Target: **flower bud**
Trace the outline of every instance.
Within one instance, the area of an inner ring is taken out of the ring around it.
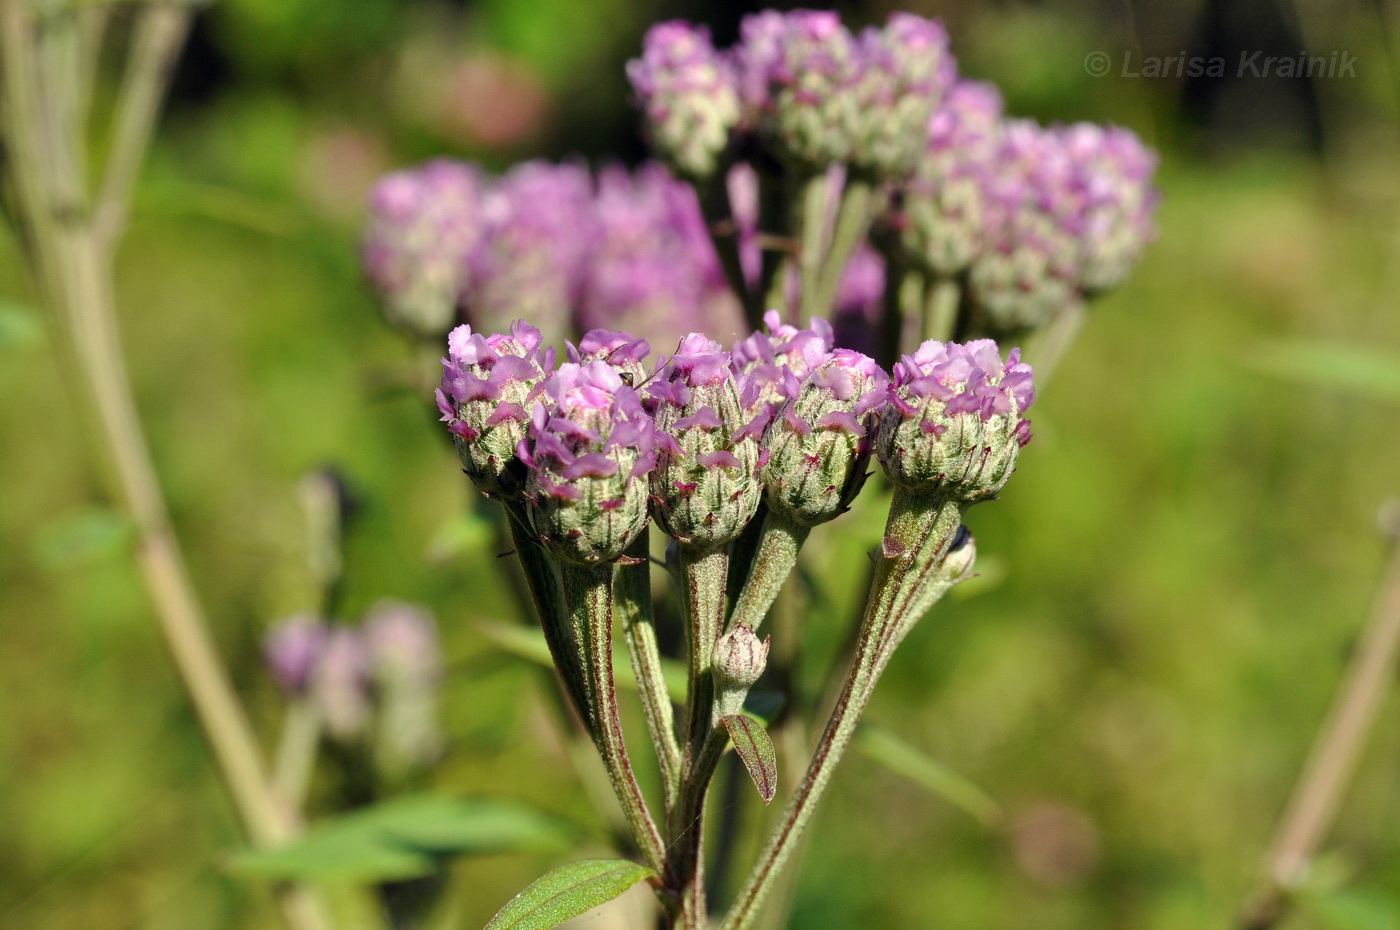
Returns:
[[[572,309],[580,304],[596,236],[593,179],[585,166],[531,161],[520,164],[498,180],[482,199],[484,226],[480,247],[473,254],[472,281],[465,298],[468,320],[482,329],[504,329],[512,320],[527,319],[543,330],[549,343],[557,343],[569,329]]]
[[[853,166],[878,178],[900,178],[910,173],[927,140],[927,125],[935,106],[956,78],[956,66],[949,50],[948,36],[941,23],[906,13],[894,13],[882,30],[868,29],[860,36],[861,74],[857,87],[856,138],[852,154]]]
[[[756,112],[759,131],[772,146],[780,159],[792,159],[811,170],[850,160],[856,138],[860,99],[856,91],[862,65],[859,45],[834,12],[799,10],[783,14],[770,11],[745,18],[741,26],[743,41],[738,52],[748,97]]]
[[[586,333],[576,346],[572,342],[567,345],[567,358],[570,363],[581,364],[596,361],[603,362],[616,370],[623,382],[634,389],[645,381],[646,373],[643,362],[650,351],[649,343],[644,339],[634,339],[630,333],[596,329]]]
[[[777,310],[768,310],[764,316],[765,329],[754,332],[734,345],[731,354],[731,364],[737,376],[748,380],[753,400],[751,407],[770,415],[795,394],[801,381],[813,367],[828,358],[834,345],[832,327],[824,318],[814,318],[808,328],[802,329],[782,322]]]
[[[518,497],[524,486],[524,470],[517,453],[518,444],[525,437],[531,404],[553,362],[553,350],[540,351],[540,331],[520,320],[511,326],[510,336],[495,334],[484,337],[466,325],[457,327],[449,336],[449,358],[443,360],[445,372],[436,397],[443,422],[447,422],[466,472],[483,494],[508,500]]]
[[[683,176],[699,181],[713,176],[728,142],[731,131],[740,120],[741,110],[737,81],[731,62],[713,48],[708,29],[681,22],[668,22],[655,25],[645,35],[642,57],[627,63],[627,75],[646,118],[646,133],[654,149]]]
[[[439,159],[414,170],[395,172],[378,181],[370,197],[370,215],[363,248],[363,262],[367,275],[380,295],[384,314],[392,324],[426,338],[440,338],[454,323],[460,296],[468,281],[469,259],[481,236],[481,179],[474,167]]]
[[[994,497],[1009,479],[1019,452],[1030,438],[1029,421],[1022,417],[1034,399],[1031,366],[1021,363],[1019,349],[1013,349],[1004,364],[994,341],[980,340],[963,345],[929,340],[896,365],[888,402],[877,433],[876,450],[887,475],[896,486],[919,493],[939,492],[969,504]]]
[[[766,669],[770,646],[770,636],[760,640],[753,631],[743,626],[737,626],[717,640],[712,669],[718,692],[736,690],[745,693],[758,681]]]
[[[293,697],[305,694],[312,680],[316,668],[326,648],[328,630],[320,619],[310,614],[298,614],[279,623],[266,637],[263,650],[265,661],[284,694]]]
[[[431,764],[441,754],[442,738],[437,719],[437,690],[442,679],[443,663],[435,625],[428,614],[413,605],[394,602],[385,602],[372,607],[364,622],[364,637],[367,644],[380,709],[376,745],[379,761],[389,772],[402,773]]]
[[[951,88],[929,121],[926,147],[907,183],[900,189],[896,221],[904,253],[914,263],[933,275],[950,276],[961,272],[974,260],[983,244],[986,215],[985,177],[994,167],[1001,124],[1002,100],[993,85],[972,81],[959,81]]]
[[[738,536],[753,515],[761,497],[759,441],[763,423],[762,413],[746,418],[746,412],[756,406],[757,388],[745,379],[744,395],[731,369],[730,355],[702,334],[692,333],[681,342],[676,355],[667,360],[648,388],[658,431],[658,464],[651,478],[653,511],[664,530],[685,545],[707,550],[726,544]]]
[[[328,734],[339,742],[353,742],[364,735],[372,712],[370,693],[372,682],[369,652],[359,632],[345,627],[335,627],[329,632],[323,655],[316,667],[311,686],[311,693]]]
[[[1057,134],[1024,120],[1006,122],[994,168],[984,178],[984,243],[969,272],[968,291],[987,329],[995,333],[1013,333],[1045,324],[1057,310],[1078,297],[1078,277],[1082,266],[1084,215],[1080,181]]]
[[[1084,210],[1084,255],[1079,284],[1088,293],[1099,293],[1117,286],[1127,275],[1155,234],[1153,217],[1159,196],[1151,181],[1156,167],[1156,157],[1132,132],[1118,128],[1079,123],[1062,130],[1062,138],[1086,188],[1086,204]]]
[[[553,553],[570,562],[588,564],[615,560],[647,525],[647,475],[655,464],[655,427],[634,389],[623,381],[617,370],[601,360],[581,364],[565,363],[545,381],[542,400],[535,405],[527,442],[521,442],[521,457],[530,468],[526,492],[533,527]]]
[[[869,356],[839,348],[805,377],[794,397],[782,406],[766,430],[764,443],[771,455],[762,472],[769,507],[776,513],[802,526],[813,526],[832,519],[844,512],[864,484],[869,453],[879,412],[887,400],[888,377]]]

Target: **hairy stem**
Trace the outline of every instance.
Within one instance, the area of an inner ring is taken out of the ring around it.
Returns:
[[[664,851],[661,836],[640,789],[626,748],[614,677],[612,648],[613,612],[613,563],[592,566],[564,565],[562,573],[564,594],[576,629],[587,629],[587,638],[583,643],[591,689],[595,699],[595,741],[634,838],[647,864],[659,875],[664,874]]]
[[[961,519],[960,504],[930,495],[914,495],[896,489],[885,535],[899,543],[898,554],[883,553],[871,589],[857,649],[846,682],[807,770],[722,926],[722,930],[745,930],[752,925],[777,878],[801,839],[841,757],[848,745],[875,686],[895,648],[916,619],[951,586],[938,573]]]
[[[757,630],[773,605],[797,561],[798,554],[810,531],[809,527],[798,525],[769,509],[764,519],[757,551],[747,580],[741,590],[730,620],[730,626],[744,626],[751,630]]]
[[[679,790],[682,771],[682,754],[674,729],[674,711],[663,672],[653,613],[648,541],[648,533],[644,531],[626,552],[634,564],[618,565],[616,581],[617,608],[633,670],[636,677],[649,732],[656,750],[662,781],[665,788],[668,810]]]
[[[719,757],[712,744],[719,738],[719,751],[723,748],[723,736],[712,729],[714,686],[711,672],[715,645],[723,626],[729,556],[725,548],[698,551],[683,545],[680,550],[680,570],[685,599],[685,618],[688,652],[688,686],[683,739],[684,760],[680,794],[668,821],[668,836],[673,858],[668,864],[668,875],[679,903],[681,926],[692,930],[705,927],[706,918],[703,860],[703,801]]]
[[[1371,617],[1342,680],[1332,706],[1316,738],[1304,770],[1283,817],[1266,862],[1264,884],[1255,893],[1240,926],[1246,930],[1266,930],[1277,925],[1286,914],[1286,895],[1305,875],[1334,818],[1395,675],[1397,657],[1400,653],[1400,546],[1397,547]]]
[[[525,527],[526,516],[519,505],[507,505],[511,535],[542,630],[567,696],[584,727],[592,735],[596,735],[594,707],[595,703],[587,670],[585,652],[577,625],[581,620],[572,616],[565,599],[556,562]]]

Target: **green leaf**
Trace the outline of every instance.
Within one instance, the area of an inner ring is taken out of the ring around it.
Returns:
[[[527,850],[555,851],[567,845],[572,831],[560,821],[532,807],[516,802],[487,799],[457,799],[433,795],[415,795],[393,799],[331,820],[292,844],[274,849],[249,851],[236,856],[231,867],[246,874],[275,879],[374,881],[411,878],[431,874],[444,859],[458,855]]]
[[[590,859],[576,862],[560,867],[537,880],[505,905],[483,930],[548,930],[616,897],[638,882],[654,874],[651,869],[625,860]]]
[[[984,825],[991,826],[1001,821],[1002,812],[998,803],[979,787],[888,732],[868,724],[861,724],[857,734],[857,746],[865,756],[967,812]]]
[[[771,740],[761,724],[744,714],[724,716],[721,721],[728,731],[736,752],[747,770],[765,805],[771,802],[776,792],[777,780],[777,770],[776,757]]]
[[[553,669],[553,661],[542,632],[536,627],[526,627],[497,622],[480,622],[475,627],[481,634],[500,649],[525,660]],[[687,671],[673,660],[663,659],[661,665],[669,696],[678,703],[684,703],[687,685]],[[624,650],[618,649],[614,656],[614,673],[617,686],[633,691],[638,689],[637,681]]]
[[[134,536],[134,527],[129,518],[114,509],[94,507],[61,516],[42,527],[37,533],[33,542],[33,551],[38,562],[47,568],[55,570],[82,568],[124,552]]]
[[[1383,400],[1400,401],[1400,357],[1365,347],[1305,340],[1290,340],[1264,345],[1246,357],[1249,365],[1257,370],[1274,376]]]
[[[478,509],[474,508],[453,517],[440,528],[428,545],[427,558],[435,564],[441,564],[463,555],[486,552],[495,542],[494,528],[489,518]]]

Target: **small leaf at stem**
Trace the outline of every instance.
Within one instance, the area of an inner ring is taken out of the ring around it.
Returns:
[[[777,782],[776,757],[772,743],[764,728],[754,719],[743,714],[725,716],[721,721],[727,730],[736,752],[745,766],[765,804],[770,803],[775,795]]]
[[[537,880],[505,905],[483,930],[548,930],[618,896],[639,881],[654,874],[651,869],[626,860],[589,859],[571,863],[554,870]]]

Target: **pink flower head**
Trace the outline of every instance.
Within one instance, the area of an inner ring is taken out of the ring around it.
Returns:
[[[737,378],[731,367],[731,355],[703,334],[693,333],[682,339],[675,354],[664,361],[646,389],[658,427],[658,465],[651,478],[655,516],[666,531],[686,544],[707,547],[723,544],[734,538],[752,516],[759,499],[760,486],[756,478],[763,413],[755,410],[757,391],[747,378]]]
[[[384,313],[391,323],[423,336],[440,337],[452,324],[464,288],[468,285],[470,259],[480,240],[483,225],[481,176],[473,166],[438,159],[416,169],[395,172],[380,179],[370,194],[370,216],[366,227],[362,256],[365,272],[381,298]]]
[[[883,467],[895,483],[954,494],[971,503],[994,496],[1009,477],[1020,449],[1029,438],[1029,422],[1022,416],[1035,400],[1031,367],[1021,361],[1019,349],[1013,349],[1004,362],[995,343],[985,339],[963,344],[930,340],[895,365],[887,408],[880,427],[878,447]]]
[[[511,325],[510,333],[484,336],[467,325],[458,326],[449,336],[449,357],[443,360],[444,374],[437,398],[439,410],[452,433],[467,474],[486,495],[513,499],[523,488],[524,473],[515,450],[525,433],[529,417],[528,409],[555,360],[552,348],[541,350],[541,333],[521,319]]]
[[[529,468],[528,498],[534,527],[558,555],[572,561],[586,563],[616,559],[645,526],[647,517],[647,475],[656,463],[656,431],[651,417],[644,411],[638,393],[624,381],[617,369],[604,360],[563,363],[546,381],[531,418],[528,439],[521,442],[519,453]]]
[[[328,628],[319,618],[309,614],[298,614],[279,623],[266,637],[263,649],[264,660],[285,695],[298,696],[306,693],[326,647]]]
[[[889,378],[870,357],[847,349],[835,349],[804,375],[798,390],[779,408],[765,434],[765,445],[771,454],[762,471],[769,505],[792,520],[810,526],[825,522],[844,512],[864,484],[874,431],[887,397]]]
[[[683,175],[700,181],[713,175],[741,113],[738,79],[730,59],[714,49],[707,29],[676,21],[653,25],[644,40],[642,57],[628,62],[627,74],[646,121],[646,133],[657,152]]]

